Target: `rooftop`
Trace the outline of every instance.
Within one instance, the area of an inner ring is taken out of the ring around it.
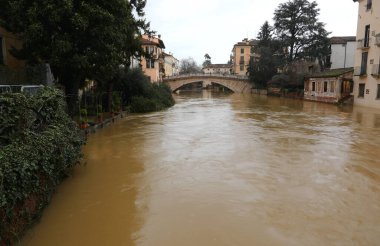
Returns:
[[[356,36],[334,36],[336,37],[331,37],[330,39],[330,43],[333,44],[346,44],[348,42],[355,42],[356,40]]]
[[[354,68],[350,67],[352,68],[345,68],[333,69],[329,70],[319,73],[313,74],[305,77],[310,78],[322,78],[333,77],[337,77],[344,74],[355,71],[354,70]]]

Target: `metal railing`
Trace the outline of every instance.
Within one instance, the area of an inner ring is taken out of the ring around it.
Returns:
[[[380,46],[380,33],[378,33],[377,35],[376,33],[375,40],[375,45]]]
[[[354,70],[354,76],[360,76],[365,75],[367,74],[367,70],[366,66],[361,66],[359,67],[355,67]]]
[[[372,68],[371,75],[379,77],[380,75],[380,64],[375,64],[371,66],[373,67]]]
[[[192,73],[190,74],[186,74],[171,76],[166,77],[162,80],[166,81],[165,80],[179,79],[193,77],[200,77],[204,78],[208,77],[215,78],[224,78],[235,79],[244,80],[248,80],[248,76],[240,75],[222,74],[214,74],[196,73]]]
[[[358,40],[357,41],[357,48],[360,49],[368,49],[370,46],[369,47],[370,39],[360,39]]]

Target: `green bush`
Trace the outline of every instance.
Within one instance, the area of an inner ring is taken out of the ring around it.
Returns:
[[[151,83],[149,80],[140,69],[132,69],[123,75],[118,86],[116,87],[118,91],[122,91],[123,96],[122,101],[123,106],[130,109],[131,112],[139,113],[156,111],[165,109],[174,105],[174,100],[170,89],[166,84],[161,84]]]
[[[37,95],[29,97],[21,94],[0,94],[0,101],[0,222],[0,245],[8,245],[31,224],[38,218],[43,208],[48,202],[53,191],[66,175],[68,170],[77,163],[81,154],[81,146],[83,142],[80,132],[76,125],[68,116],[66,112],[66,106],[63,94],[58,90],[46,88]]]

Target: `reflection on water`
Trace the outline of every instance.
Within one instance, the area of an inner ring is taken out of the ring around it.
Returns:
[[[72,177],[60,187],[38,225],[23,240],[22,245],[163,245],[377,245],[380,239],[380,152],[380,111],[363,108],[338,107],[331,105],[262,96],[231,94],[212,94],[204,91],[196,93],[180,94],[174,107],[164,112],[131,116],[91,137],[84,149],[86,165],[76,168]]]

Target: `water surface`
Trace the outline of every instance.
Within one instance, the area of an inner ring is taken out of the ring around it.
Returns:
[[[364,108],[342,108],[331,105],[261,96],[232,94],[201,93],[180,95],[176,98],[177,103],[173,108],[162,112],[130,116],[90,137],[84,149],[85,164],[75,169],[73,175],[61,185],[39,223],[24,237],[21,245],[124,245],[155,246],[202,245],[208,246],[233,245],[379,245],[380,239],[380,111]]]

